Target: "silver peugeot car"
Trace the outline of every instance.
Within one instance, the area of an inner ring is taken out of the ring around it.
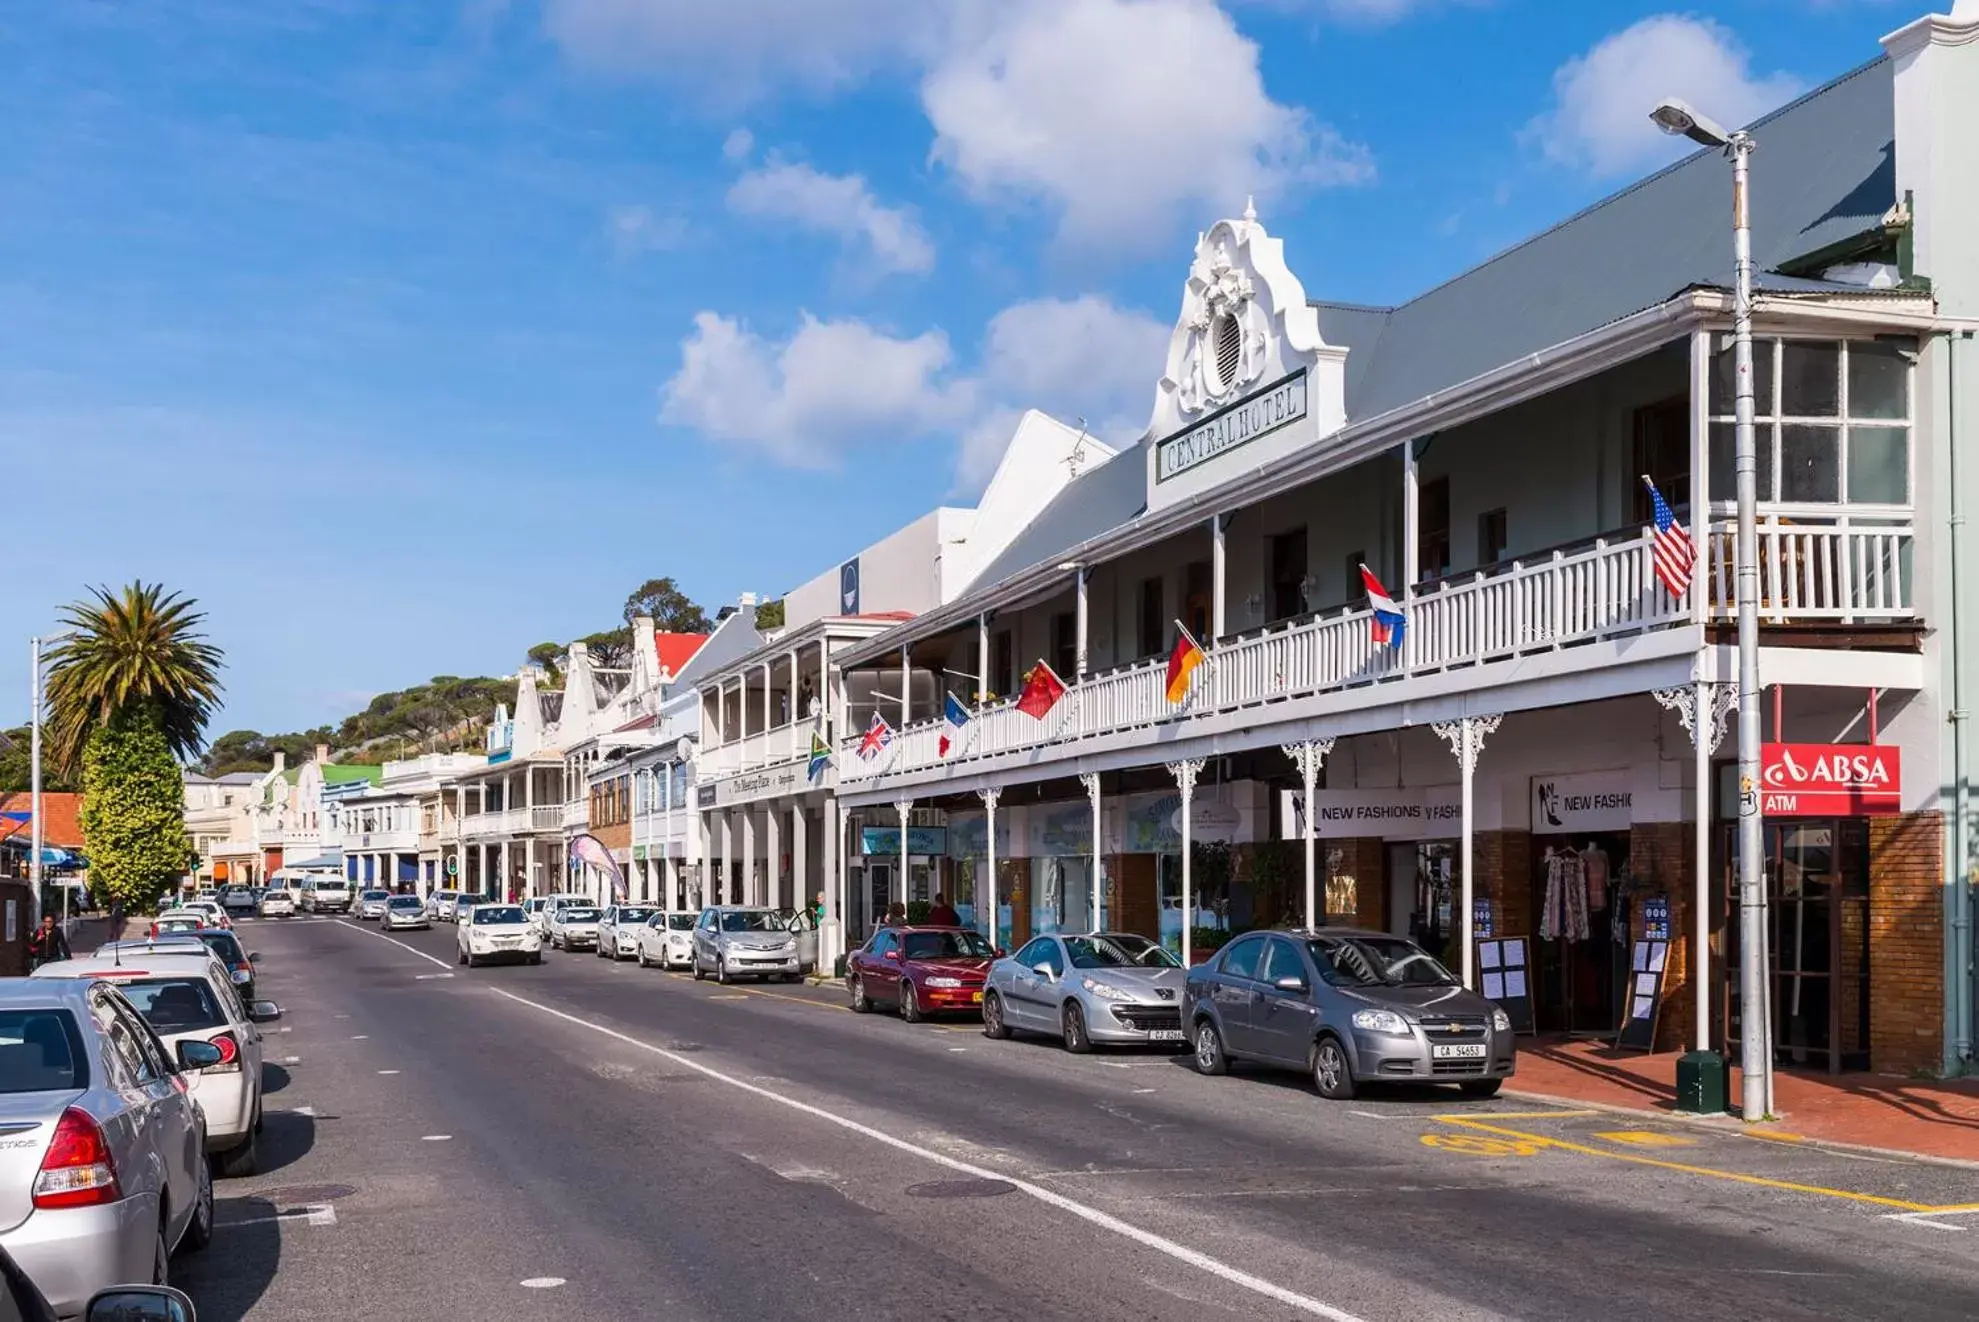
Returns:
[[[790,982],[801,978],[801,962],[796,934],[776,909],[750,906],[714,906],[704,909],[693,930],[693,974],[696,980],[711,975],[724,985],[741,975],[766,979],[777,975]]]
[[[170,1254],[204,1248],[214,1233],[213,1195],[203,1113],[181,1074],[220,1065],[223,1051],[207,1041],[182,1040],[171,1053],[117,988],[94,979],[0,979],[0,1243],[63,1318],[81,1315],[93,1293],[120,1282],[166,1282]]]
[[[989,970],[983,998],[984,1033],[992,1038],[1006,1038],[1014,1031],[1032,1031],[1060,1037],[1068,1051],[1084,1054],[1098,1044],[1182,1043],[1179,999],[1185,975],[1178,961],[1159,945],[1128,934],[1097,933],[1081,935],[1048,935],[1035,938],[1014,954],[998,959]]]

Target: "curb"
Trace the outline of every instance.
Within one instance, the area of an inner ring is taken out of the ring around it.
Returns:
[[[1502,1089],[1501,1096],[1577,1109],[1583,1109],[1676,1122],[1732,1136],[1754,1139],[1781,1147],[1822,1149],[1848,1154],[1979,1171],[1979,1161],[1846,1142],[1748,1127],[1732,1115],[1705,1116],[1689,1113],[1620,1105],[1527,1090]]]

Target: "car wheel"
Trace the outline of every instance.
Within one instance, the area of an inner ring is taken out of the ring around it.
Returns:
[[[635,960],[638,967],[642,969],[649,967],[649,963],[642,945],[636,949],[635,956]]]
[[[705,976],[702,969],[697,955],[691,959],[691,970],[694,981],[698,982],[703,980]]]
[[[178,1247],[181,1252],[196,1253],[206,1248],[213,1238],[214,1219],[213,1173],[208,1161],[200,1161],[199,1186],[192,1218],[182,1236]],[[253,1143],[250,1136],[249,1147]]]
[[[467,954],[464,950],[457,950],[457,961],[459,965],[465,966],[469,964],[469,958]]]
[[[1465,1081],[1459,1085],[1462,1095],[1469,1098],[1488,1099],[1497,1096],[1502,1086],[1502,1080],[1496,1078]]]
[[[215,1160],[216,1172],[221,1178],[243,1178],[254,1174],[258,1167],[258,1143],[251,1128],[248,1137],[235,1147],[217,1155]]]
[[[471,952],[466,955],[464,962],[470,968],[478,967],[480,958]]]
[[[1005,1022],[1001,998],[992,990],[985,995],[982,1012],[985,1037],[995,1040],[1004,1040],[1010,1038],[1010,1030]]]
[[[1195,1067],[1200,1073],[1212,1076],[1226,1074],[1228,1067],[1228,1060],[1218,1031],[1213,1022],[1205,1018],[1196,1025],[1194,1059]]]
[[[853,1012],[863,1014],[872,1011],[872,1003],[865,991],[862,979],[856,975],[849,980],[850,1007]]]
[[[731,984],[732,978],[724,956],[717,956],[715,978],[719,985],[727,986]]]
[[[1315,1085],[1321,1096],[1329,1100],[1349,1100],[1355,1096],[1356,1089],[1345,1050],[1335,1038],[1326,1035],[1314,1045],[1311,1061]]]
[[[1062,1033],[1065,1049],[1073,1054],[1086,1054],[1092,1051],[1093,1045],[1088,1033],[1083,1011],[1077,1002],[1067,1002],[1062,1013]]]
[[[924,1015],[918,1002],[918,997],[915,985],[903,978],[900,1001],[900,1013],[903,1021],[911,1024],[924,1022]]]
[[[542,961],[541,950],[531,954],[529,961],[532,965],[541,965]]]

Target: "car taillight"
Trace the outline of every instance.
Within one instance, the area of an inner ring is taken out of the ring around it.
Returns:
[[[206,1068],[205,1073],[226,1073],[239,1072],[241,1068],[239,1043],[231,1033],[221,1033],[210,1039],[210,1044],[219,1049],[221,1056],[220,1063]]]
[[[61,1115],[33,1186],[33,1205],[38,1209],[59,1209],[100,1205],[120,1201],[121,1193],[112,1157],[99,1124],[86,1112],[72,1106]]]

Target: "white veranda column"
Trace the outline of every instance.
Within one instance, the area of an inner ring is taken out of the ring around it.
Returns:
[[[1167,764],[1167,769],[1176,778],[1181,799],[1182,902],[1181,942],[1181,958],[1185,970],[1191,963],[1193,912],[1192,867],[1192,800],[1197,779],[1205,763],[1204,759],[1186,759]]]
[[[1456,721],[1433,723],[1434,731],[1449,743],[1460,764],[1461,778],[1461,890],[1458,925],[1461,936],[1461,979],[1465,986],[1474,988],[1473,810],[1475,766],[1485,737],[1497,729],[1502,719],[1501,714],[1465,715]]]
[[[772,801],[764,804],[765,852],[764,889],[760,902],[771,907],[780,907],[783,884],[780,873],[782,858],[782,845],[781,814],[776,804]]]
[[[1305,926],[1309,929],[1317,927],[1319,914],[1315,842],[1316,836],[1314,805],[1318,775],[1334,744],[1332,737],[1282,745],[1283,753],[1294,762],[1302,777],[1303,793],[1301,812],[1305,878]]]
[[[824,853],[826,908],[825,920],[819,935],[819,958],[821,967],[834,967],[836,957],[843,947],[846,904],[844,890],[846,870],[843,851],[845,830],[842,807],[834,794],[826,801],[826,828],[829,839]]]
[[[791,896],[790,907],[801,910],[812,907],[812,898],[808,893],[808,825],[804,804],[800,801],[792,805],[790,826],[791,846],[790,890]]]
[[[1097,772],[1081,774],[1081,778],[1088,795],[1090,808],[1092,840],[1091,844],[1090,913],[1091,931],[1103,930],[1101,860],[1102,839],[1101,820],[1102,813],[1101,776]]]
[[[757,902],[755,874],[756,842],[755,811],[746,806],[740,810],[742,847],[741,884],[738,893],[738,902],[752,904]]]
[[[909,834],[909,820],[912,807],[912,800],[901,800],[894,804],[899,820],[900,829],[899,880],[899,891],[900,901],[903,906],[908,902]]]
[[[986,830],[987,872],[986,883],[988,922],[988,938],[993,948],[1001,948],[996,849],[996,813],[1001,791],[997,786],[976,791],[986,807]]]
[[[1693,744],[1695,789],[1694,824],[1694,886],[1692,928],[1695,988],[1694,1050],[1701,1052],[1712,1050],[1709,980],[1710,952],[1709,948],[1710,920],[1709,847],[1710,759],[1730,727],[1733,713],[1737,710],[1738,692],[1736,683],[1710,683],[1700,677],[1689,687],[1654,690],[1652,695],[1661,706],[1676,711]]]

